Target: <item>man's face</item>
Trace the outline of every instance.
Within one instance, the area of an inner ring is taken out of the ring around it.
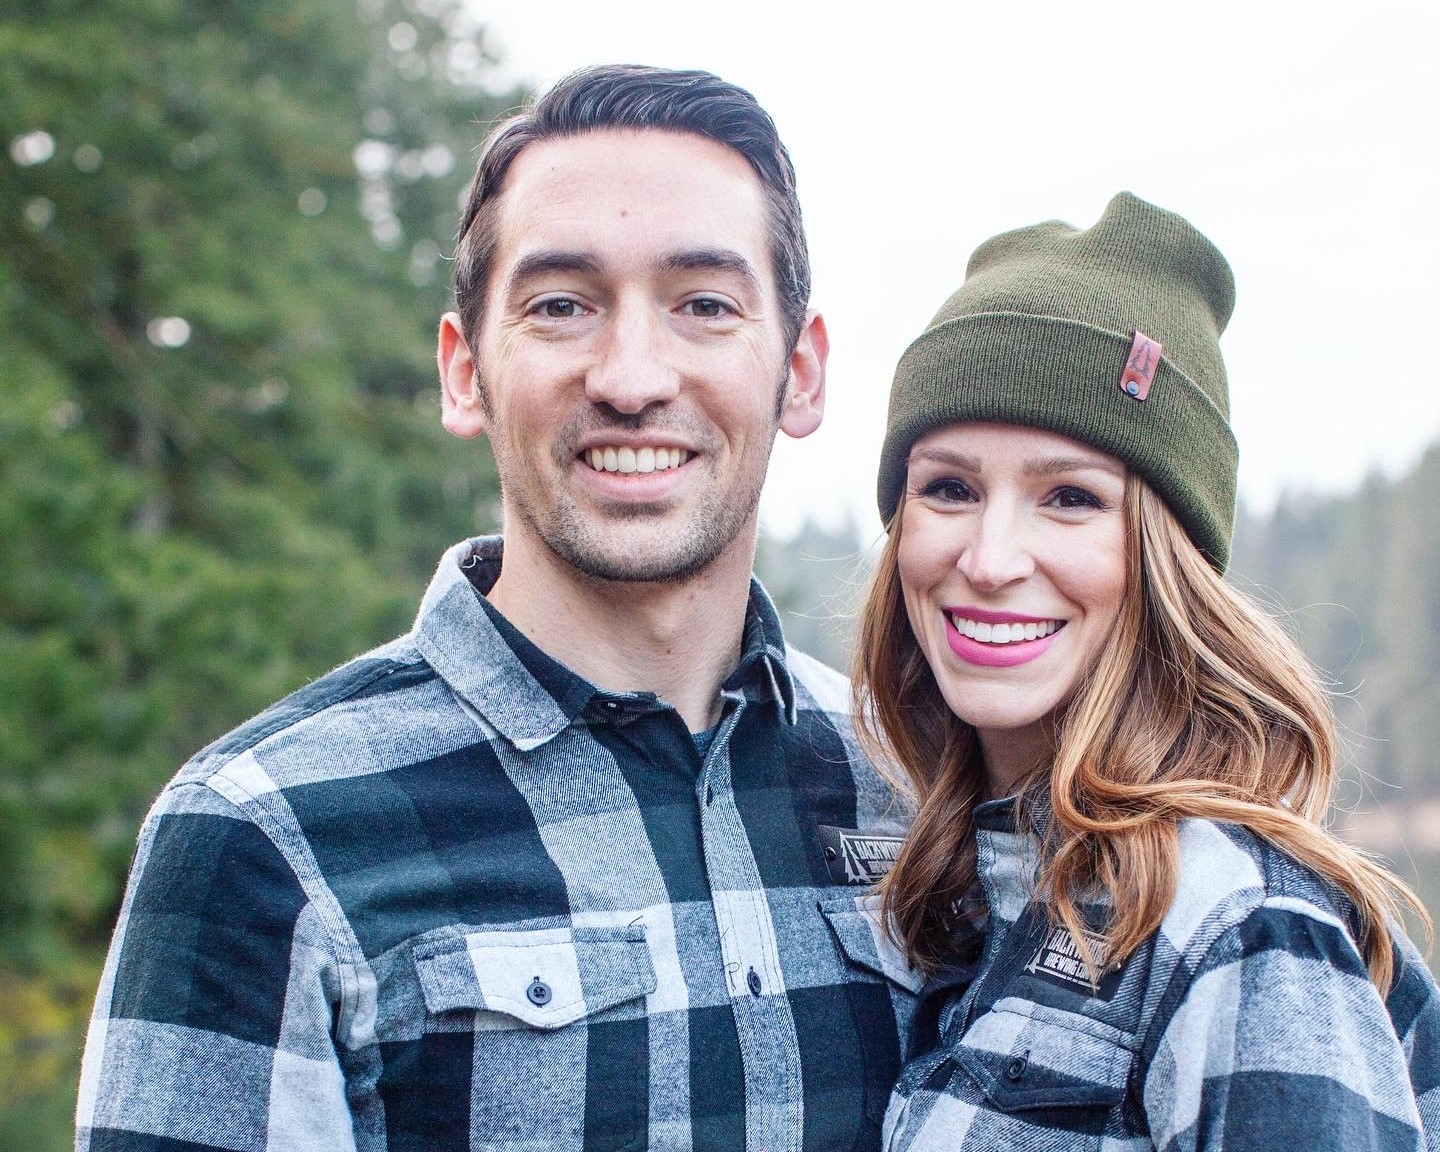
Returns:
[[[442,322],[440,356],[446,427],[456,435],[490,437],[502,485],[508,550],[542,546],[577,571],[602,580],[675,582],[700,572],[732,548],[752,549],[757,507],[775,432],[806,436],[820,423],[826,346],[823,323],[810,315],[794,351],[788,350],[769,257],[765,203],[760,182],[741,155],[693,134],[651,131],[603,131],[533,144],[512,163],[497,209],[496,248],[475,346],[467,346],[453,313]]]

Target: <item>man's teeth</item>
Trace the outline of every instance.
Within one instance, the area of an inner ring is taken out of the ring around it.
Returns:
[[[670,469],[684,464],[691,456],[688,450],[678,448],[656,447],[633,448],[628,446],[590,448],[585,454],[588,463],[596,471],[627,473],[646,473]]]
[[[950,614],[951,623],[963,635],[983,643],[1004,644],[1035,640],[1050,635],[1063,625],[1063,620],[1049,620],[1041,622],[989,624]]]

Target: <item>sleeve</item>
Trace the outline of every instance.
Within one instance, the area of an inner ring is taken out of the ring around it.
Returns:
[[[334,1148],[354,1147],[344,1082],[330,1029],[338,999],[326,938],[297,874],[271,839],[240,810],[202,784],[170,788],[146,821],[89,1027],[77,1111],[76,1150],[142,1150]]]
[[[1396,1035],[1400,1038],[1424,1132],[1426,1152],[1440,1152],[1440,990],[1424,959],[1409,939],[1399,932],[1395,934],[1397,974],[1386,1003]]]
[[[1155,1148],[1171,1152],[1268,1152],[1285,1148],[1319,1152],[1412,1152],[1424,1146],[1419,1114],[1405,1055],[1387,1009],[1343,926],[1301,901],[1269,900],[1219,937],[1169,991],[1155,1020],[1159,1034],[1143,1078],[1143,1104]]]

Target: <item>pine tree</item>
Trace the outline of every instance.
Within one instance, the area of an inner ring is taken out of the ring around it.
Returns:
[[[446,542],[494,524],[495,480],[486,449],[448,440],[440,430],[432,351],[459,195],[485,123],[520,99],[485,88],[495,69],[479,29],[456,0],[363,0],[358,9],[321,0],[113,0],[102,5],[36,0],[0,21],[0,132],[8,148],[0,190],[0,347],[5,348],[5,401],[0,406],[0,922],[0,1146],[66,1147],[79,1038],[141,815],[166,777],[201,744],[329,666],[405,628],[424,580]]]

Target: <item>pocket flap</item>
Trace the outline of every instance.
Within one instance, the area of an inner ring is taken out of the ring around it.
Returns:
[[[924,982],[923,975],[909,966],[899,948],[883,929],[879,916],[880,898],[872,893],[866,895],[841,897],[820,902],[819,908],[829,925],[841,950],[850,962],[887,979],[914,994],[918,994]]]
[[[536,1028],[555,1029],[608,1008],[649,995],[658,985],[642,924],[619,927],[564,927],[535,930],[487,930],[458,932],[417,944],[413,953],[427,1009],[435,1013],[458,1010],[499,1012]]]
[[[1098,1020],[1007,997],[976,1019],[958,1046],[950,1053],[997,1108],[1003,1111],[1061,1107],[1113,1107],[1124,1098],[1133,1055],[1124,1033]]]

